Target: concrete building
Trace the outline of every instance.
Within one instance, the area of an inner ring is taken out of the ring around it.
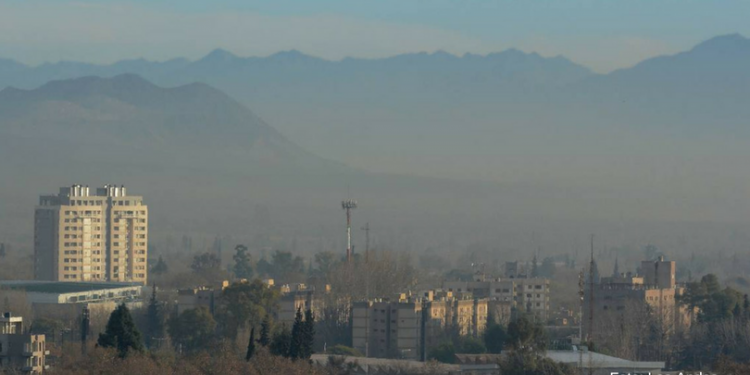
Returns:
[[[144,286],[139,283],[118,283],[54,282],[34,280],[28,281],[0,281],[0,298],[11,293],[22,295],[28,304],[32,306],[35,318],[48,318],[61,319],[61,317],[78,317],[84,307],[88,308],[92,316],[108,316],[119,304],[124,303],[128,308],[133,309],[141,308],[143,304],[142,294]]]
[[[13,371],[19,371],[24,373],[37,374],[41,374],[48,367],[45,362],[46,356],[49,352],[46,349],[45,335],[36,335],[24,333],[23,317],[13,317],[10,313],[4,313],[0,320],[0,371],[4,368]]]
[[[139,282],[143,284],[147,283],[148,209],[141,196],[127,196],[125,187],[106,185],[92,193],[88,186],[75,185],[59,189],[58,195],[42,195],[35,211],[34,235],[35,275],[36,280],[88,282],[93,281]]]
[[[471,293],[478,298],[486,298],[490,301],[510,303],[512,308],[532,314],[542,321],[546,322],[549,318],[549,302],[550,286],[548,279],[538,278],[501,278],[490,281],[479,279],[475,281],[458,281],[444,282],[443,289],[453,292],[460,293]],[[504,318],[496,316],[495,318],[499,319]],[[500,306],[495,303],[495,307]]]
[[[276,319],[279,324],[284,324],[288,327],[292,327],[298,310],[303,313],[309,309],[315,314],[317,307],[315,290],[307,288],[306,284],[296,284],[294,285],[285,285],[280,288],[281,294],[279,302],[279,311]]]
[[[392,358],[419,360],[424,352],[430,347],[439,344],[437,339],[443,337],[447,329],[454,329],[459,335],[480,337],[486,328],[488,312],[488,300],[474,298],[469,294],[458,296],[450,292],[441,292],[429,291],[416,298],[402,293],[395,301],[379,300],[355,303],[352,310],[352,328],[353,346],[369,357]]]
[[[687,309],[679,305],[678,299],[685,291],[684,287],[678,285],[675,278],[676,266],[675,261],[665,261],[662,257],[655,261],[643,261],[641,267],[642,276],[629,273],[602,278],[600,283],[586,285],[584,292],[584,332],[591,335],[597,334],[596,330],[601,330],[618,318],[627,319],[638,319],[638,314],[653,314],[660,319],[667,333],[671,332],[680,327],[686,327],[690,325],[689,315]],[[593,332],[590,326],[593,322]]]

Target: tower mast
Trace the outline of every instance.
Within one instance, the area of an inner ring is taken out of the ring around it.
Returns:
[[[346,256],[347,262],[351,263],[352,257],[351,234],[351,210],[357,208],[357,202],[348,198],[347,200],[342,201],[342,209],[344,209],[346,213],[346,221],[347,225],[346,229],[347,237],[347,243]]]

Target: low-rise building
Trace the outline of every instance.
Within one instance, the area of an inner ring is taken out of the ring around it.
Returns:
[[[25,373],[34,374],[42,374],[47,367],[45,359],[48,352],[46,348],[45,335],[35,335],[24,332],[23,317],[13,317],[10,313],[4,313],[0,320],[0,369],[4,368]]]

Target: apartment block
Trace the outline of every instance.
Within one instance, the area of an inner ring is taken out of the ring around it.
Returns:
[[[583,320],[585,332],[589,334],[603,334],[602,330],[608,330],[613,322],[617,322],[623,319],[645,319],[645,314],[655,317],[661,322],[666,332],[670,333],[679,328],[689,327],[690,323],[690,315],[686,307],[680,305],[678,301],[680,296],[684,294],[685,288],[677,284],[675,276],[676,266],[675,261],[666,261],[662,258],[654,261],[643,261],[641,265],[641,275],[635,275],[631,273],[620,274],[602,278],[600,283],[587,284],[584,291],[584,306],[590,307],[584,309]]]
[[[532,314],[541,320],[546,322],[549,318],[549,305],[550,285],[548,279],[540,278],[500,278],[493,280],[487,280],[479,279],[475,281],[451,281],[443,283],[443,289],[455,293],[471,293],[477,298],[487,298],[500,315],[494,318],[503,320],[507,318],[507,309],[512,308]]]
[[[0,373],[4,369],[9,370],[9,373],[21,372],[31,374],[42,374],[48,367],[45,362],[48,352],[46,348],[45,335],[36,335],[24,333],[23,318],[13,316],[9,313],[5,313],[0,319]]]
[[[75,185],[61,188],[58,195],[41,195],[35,211],[34,235],[35,267],[35,279],[42,280],[77,282],[84,281],[147,282],[148,218],[148,209],[141,196],[129,196],[124,186],[107,185],[92,192],[88,186]]]
[[[379,300],[355,303],[352,312],[353,346],[369,357],[391,358],[419,360],[422,354],[445,337],[445,333],[450,329],[454,329],[459,335],[476,337],[480,337],[486,328],[489,308],[487,299],[478,299],[468,295],[455,295],[449,292],[437,291],[429,291],[418,297],[401,294],[395,301]]]

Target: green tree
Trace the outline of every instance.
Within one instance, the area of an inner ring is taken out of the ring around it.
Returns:
[[[216,255],[211,253],[205,253],[194,256],[191,266],[192,270],[197,273],[203,273],[208,271],[215,270],[219,269],[221,265],[220,261]]]
[[[164,320],[161,303],[157,299],[157,289],[155,283],[152,287],[152,295],[149,301],[147,312],[147,320],[146,345],[149,349],[157,345],[158,341],[164,337],[165,329]]]
[[[305,312],[305,317],[302,326],[302,340],[300,354],[300,358],[305,359],[309,359],[313,353],[313,348],[315,337],[315,318],[313,313],[311,309],[307,309]]]
[[[255,347],[255,329],[254,326],[251,330],[251,334],[250,335],[245,359],[248,361],[252,358],[255,353],[256,348]]]
[[[507,344],[514,350],[524,352],[542,352],[546,350],[546,335],[543,328],[539,322],[532,320],[527,314],[520,314],[518,317],[509,323],[507,331]]]
[[[287,326],[283,325],[279,330],[274,336],[270,345],[270,351],[273,355],[286,357],[290,357],[290,345],[292,341],[292,335]]]
[[[484,343],[489,353],[496,354],[501,353],[507,338],[507,334],[505,328],[501,325],[497,323],[494,317],[494,314],[489,314],[486,328],[483,337]]]
[[[166,263],[163,259],[161,255],[160,255],[157,262],[152,269],[151,272],[156,275],[160,275],[164,274],[168,272],[168,267]]]
[[[336,345],[327,351],[327,354],[334,355],[346,356],[359,357],[364,357],[364,354],[357,349],[342,345]]]
[[[261,346],[266,347],[271,343],[271,329],[272,327],[270,315],[267,313],[261,323],[261,330],[260,335],[259,342]]]
[[[305,337],[304,329],[303,316],[301,310],[299,307],[296,313],[294,322],[291,333],[291,338],[289,350],[289,357],[293,359],[303,358],[304,345]]]
[[[437,346],[430,349],[428,354],[428,358],[436,360],[443,363],[451,363],[451,364],[455,362],[455,356],[456,352],[454,344],[450,341],[445,341]]]
[[[190,353],[198,352],[203,349],[210,348],[214,341],[215,336],[216,322],[208,309],[204,307],[186,310],[180,314],[171,318],[169,322],[168,329],[174,345]]]
[[[248,252],[248,248],[244,245],[240,244],[235,247],[235,253],[233,257],[235,264],[233,270],[236,277],[244,279],[249,279],[253,277],[253,271],[252,267],[251,258]]]
[[[252,282],[243,282],[235,283],[223,290],[221,300],[217,310],[217,319],[220,325],[221,332],[226,337],[236,341],[237,334],[240,329],[246,328],[249,323],[251,327],[261,325],[261,320],[269,314],[275,313],[278,308],[278,300],[279,296],[277,291],[268,287],[259,280],[255,280]]]
[[[144,350],[140,332],[138,330],[128,308],[123,303],[116,308],[111,314],[107,323],[105,332],[100,334],[98,340],[98,345],[105,348],[110,347],[116,348],[120,357],[124,358],[128,355],[130,351],[141,352]]]

